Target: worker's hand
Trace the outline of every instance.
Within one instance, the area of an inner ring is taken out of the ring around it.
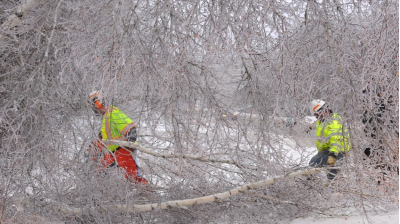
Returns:
[[[132,142],[136,142],[137,138],[137,132],[136,128],[131,128],[133,129],[130,129],[126,135],[128,141]]]
[[[330,165],[335,165],[336,161],[336,158],[334,156],[330,155],[328,157],[327,164]]]

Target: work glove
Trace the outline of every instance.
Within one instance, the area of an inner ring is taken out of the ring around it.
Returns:
[[[335,165],[336,161],[336,157],[333,155],[329,155],[328,157],[327,164],[330,165]]]
[[[137,138],[137,132],[136,128],[131,128],[133,129],[130,129],[126,135],[127,140],[131,142],[136,142]]]

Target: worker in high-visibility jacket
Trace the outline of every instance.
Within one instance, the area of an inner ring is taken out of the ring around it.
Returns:
[[[94,91],[89,96],[89,102],[94,112],[97,113],[102,114],[102,123],[100,137],[103,140],[118,140],[136,142],[137,138],[137,126],[124,112],[113,106],[106,106],[98,91]],[[125,171],[125,177],[132,182],[144,184],[148,184],[148,181],[143,176],[135,155],[131,155],[137,153],[137,149],[133,149],[112,144],[105,145],[111,153],[106,153],[104,158],[101,161],[102,165],[105,166],[110,167],[115,165],[121,168]]]
[[[324,101],[320,99],[311,101],[311,110],[314,115],[317,119],[316,130],[316,144],[318,152],[314,157],[310,160],[309,165],[313,167],[332,166],[338,165],[336,162],[342,160],[347,151],[350,151],[349,133],[346,127],[342,123],[341,117],[337,113],[333,113],[328,107]],[[328,169],[328,179],[333,179],[337,173],[337,169]]]

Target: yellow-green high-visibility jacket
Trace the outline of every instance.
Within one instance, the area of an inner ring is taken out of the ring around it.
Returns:
[[[101,131],[103,140],[126,140],[125,136],[128,131],[133,128],[137,126],[124,112],[113,106],[110,106],[106,111],[104,115],[103,115]],[[111,144],[107,145],[108,149],[113,152],[120,146]]]
[[[316,127],[316,134],[317,138],[316,143],[318,151],[328,150],[333,153],[337,154],[341,152],[349,151],[350,149],[349,133],[346,127],[341,124],[341,118],[338,114],[334,113],[331,117],[326,119],[322,122],[318,120]]]

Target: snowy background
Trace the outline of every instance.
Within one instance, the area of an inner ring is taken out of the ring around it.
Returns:
[[[0,5],[0,141],[0,223],[280,223],[325,221],[371,223],[398,221],[399,191],[399,94],[399,65],[398,61],[399,29],[399,1],[360,1],[338,0],[333,1],[151,0],[60,0],[56,1],[23,0],[19,1],[2,1]],[[87,149],[99,132],[101,118],[94,115],[87,102],[89,92],[99,89],[107,105],[113,104],[121,109],[139,125],[139,145],[142,149],[138,156],[145,176],[153,185],[149,192],[125,180],[123,173],[116,167],[99,172],[99,165],[87,156]],[[309,159],[316,153],[314,131],[310,130],[311,122],[309,102],[317,98],[324,99],[332,110],[340,115],[350,131],[352,149],[341,167],[341,172],[333,182],[327,181],[325,170],[309,175],[290,176],[306,171]],[[208,195],[212,200],[207,203],[184,206],[177,204],[160,209],[137,212],[136,207],[185,200],[193,201]],[[235,195],[221,199],[212,195],[260,182],[264,183],[263,187],[245,189]],[[373,155],[367,158],[363,151],[372,148]]]

